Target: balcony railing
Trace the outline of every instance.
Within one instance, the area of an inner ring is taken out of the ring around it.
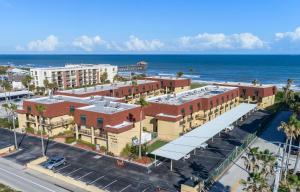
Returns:
[[[47,127],[54,128],[62,126],[65,126],[73,123],[73,120],[69,119],[71,120],[65,120],[54,122],[49,122],[51,123],[47,122],[43,122],[43,125]]]
[[[35,122],[36,121],[35,118],[31,117],[28,117],[26,120],[29,122]]]

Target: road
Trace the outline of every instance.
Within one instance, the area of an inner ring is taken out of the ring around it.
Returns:
[[[285,137],[283,133],[278,131],[278,127],[281,121],[287,121],[292,113],[288,111],[282,111],[275,116],[268,124],[266,130],[252,143],[251,147],[259,147],[261,150],[268,149],[276,155],[279,149],[277,142],[278,143],[284,143]],[[223,175],[214,185],[211,190],[211,192],[239,192],[243,191],[243,187],[240,183],[240,179],[247,179],[248,174],[244,167],[244,162],[240,157]],[[245,154],[241,155],[242,156]]]
[[[19,164],[14,163],[3,158],[0,158],[0,183],[2,183],[11,187],[17,190],[24,192],[67,192],[72,191],[72,190],[61,187],[57,184],[51,183],[50,181],[46,181],[39,178],[33,174],[30,174],[30,173],[26,171],[26,167],[18,165]]]

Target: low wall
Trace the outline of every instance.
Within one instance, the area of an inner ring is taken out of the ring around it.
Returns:
[[[13,145],[0,149],[0,154],[3,154],[8,153],[14,150],[15,150],[15,146]]]
[[[31,169],[47,175],[52,177],[63,181],[67,183],[78,187],[88,191],[95,192],[104,192],[104,191],[96,187],[91,185],[87,185],[87,184],[81,181],[76,180],[68,176],[65,176],[59,173],[54,173],[53,171],[46,169],[39,165],[41,163],[47,160],[47,157],[42,157],[35,160],[34,160],[27,164],[27,167]]]

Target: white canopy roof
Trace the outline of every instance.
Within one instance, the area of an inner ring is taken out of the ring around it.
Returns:
[[[25,90],[21,91],[4,92],[0,93],[0,98],[8,97],[12,97],[17,96],[25,95],[29,94],[32,95],[32,92]]]
[[[178,138],[157,149],[152,152],[152,154],[174,160],[178,160],[180,159],[205,142],[224,129],[252,110],[256,108],[256,104],[249,104],[243,103],[210,121],[200,126]]]

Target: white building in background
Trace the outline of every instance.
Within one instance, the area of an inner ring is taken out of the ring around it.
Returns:
[[[38,68],[34,68],[30,69],[30,74],[33,78],[33,83],[35,86],[44,87],[44,80],[48,80],[50,84],[54,82],[58,84],[59,89],[64,89],[81,86],[97,84],[101,83],[101,77],[106,72],[108,81],[112,82],[115,75],[117,74],[118,70],[117,66],[115,66],[108,64],[69,64],[62,67],[56,67]]]
[[[25,89],[25,86],[21,83],[23,82],[17,81],[12,81],[12,86],[14,90],[20,90]]]

